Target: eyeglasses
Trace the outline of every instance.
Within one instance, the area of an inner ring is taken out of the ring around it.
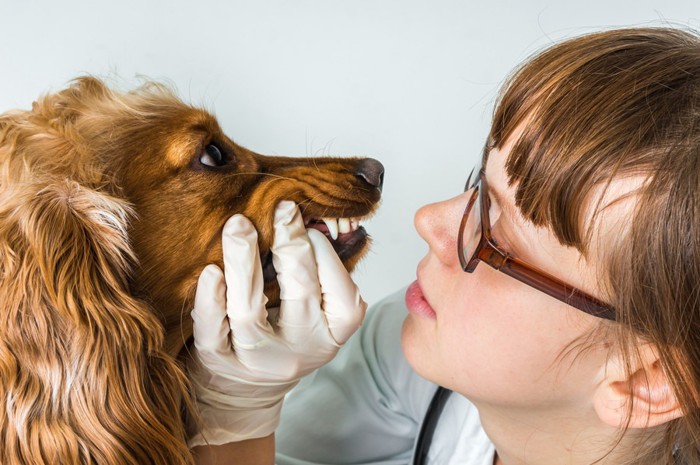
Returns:
[[[467,182],[468,190],[473,190],[463,215],[458,234],[458,257],[463,270],[470,273],[474,272],[479,262],[483,262],[495,269],[525,284],[593,316],[615,321],[615,312],[613,308],[598,299],[523,261],[516,258],[499,248],[491,233],[490,200],[488,193],[488,185],[482,167],[473,171]],[[473,183],[471,177],[476,172],[477,174]]]

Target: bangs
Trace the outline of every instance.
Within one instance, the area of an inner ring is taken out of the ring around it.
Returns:
[[[683,60],[674,50],[682,42],[687,53],[688,36],[682,32],[648,28],[602,32],[583,36],[561,43],[535,56],[514,72],[505,84],[495,110],[488,148],[500,148],[518,133],[506,164],[510,185],[517,184],[515,201],[523,216],[537,225],[550,228],[562,244],[575,247],[585,255],[590,237],[590,228],[583,224],[590,193],[594,187],[607,185],[614,177],[643,176],[662,168],[668,151],[683,130],[678,116],[689,97],[697,93],[695,82],[678,69]],[[673,66],[666,65],[660,57],[661,49]],[[597,205],[594,212],[606,206]]]

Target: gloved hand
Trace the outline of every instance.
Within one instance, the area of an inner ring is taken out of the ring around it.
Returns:
[[[250,221],[241,215],[235,215],[224,225],[222,242],[225,274],[215,265],[208,265],[200,275],[192,317],[194,321],[194,349],[188,364],[188,372],[194,388],[200,415],[200,423],[194,426],[189,442],[190,447],[207,444],[214,445],[268,436],[277,426],[284,395],[304,376],[332,359],[340,347],[361,324],[366,308],[357,288],[327,239],[317,230],[306,230],[299,210],[293,202],[283,201],[277,207],[274,221],[275,235],[272,247],[273,259],[281,292],[278,327],[274,328],[268,323],[262,270],[257,243],[257,233]]]

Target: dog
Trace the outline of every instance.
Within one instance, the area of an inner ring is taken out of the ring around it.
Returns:
[[[192,333],[190,313],[199,272],[210,262],[223,267],[220,234],[227,218],[241,212],[256,225],[270,308],[279,304],[279,291],[270,252],[274,208],[281,199],[297,202],[307,227],[326,233],[347,269],[351,271],[369,247],[369,235],[357,222],[374,214],[380,201],[384,172],[382,164],[372,158],[293,158],[258,155],[227,138],[210,112],[183,103],[169,87],[151,82],[126,92],[113,89],[95,77],[80,77],[63,90],[39,98],[28,111],[13,110],[0,115],[0,401],[0,462],[4,464],[191,464],[193,459],[187,447],[182,417],[193,405],[181,358]]]

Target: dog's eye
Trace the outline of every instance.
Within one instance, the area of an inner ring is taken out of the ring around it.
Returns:
[[[200,163],[207,166],[214,167],[219,167],[224,165],[224,158],[221,151],[217,145],[210,144],[205,147],[205,149],[200,157]]]

